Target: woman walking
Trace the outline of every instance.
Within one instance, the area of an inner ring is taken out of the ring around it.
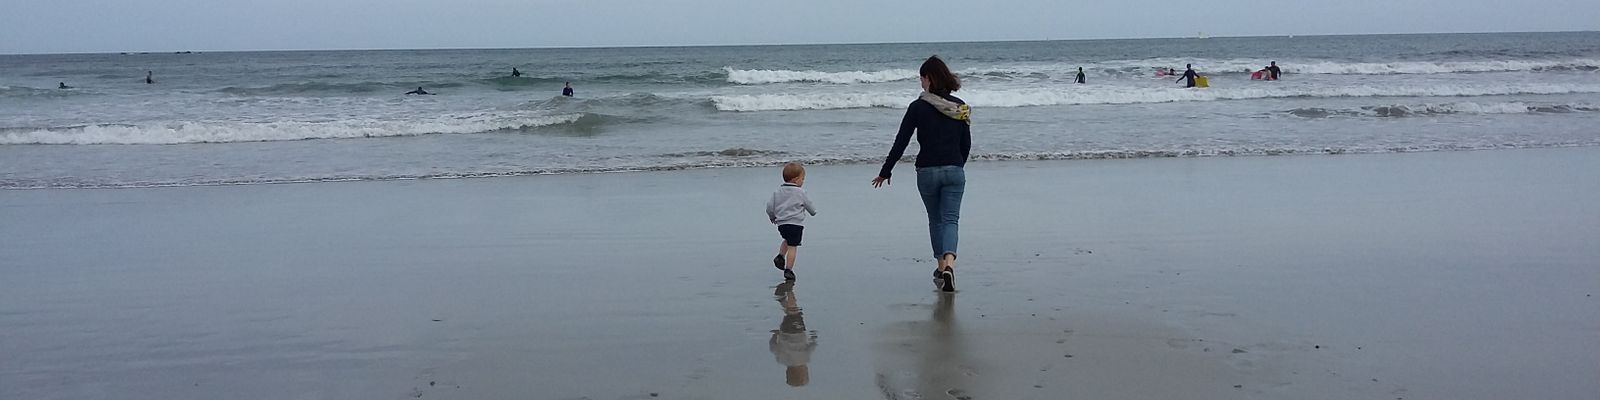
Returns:
[[[970,108],[960,99],[951,95],[962,86],[958,79],[940,58],[932,56],[921,65],[919,73],[923,92],[908,107],[890,152],[879,174],[871,182],[874,188],[890,183],[891,171],[902,156],[914,131],[921,150],[916,157],[917,186],[928,215],[930,243],[938,265],[934,271],[935,283],[944,292],[954,292],[954,267],[956,262],[960,208],[965,186],[964,165],[970,153],[971,144],[970,125]]]

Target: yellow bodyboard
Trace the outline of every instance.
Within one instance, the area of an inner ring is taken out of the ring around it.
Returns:
[[[1204,76],[1196,76],[1196,86],[1203,88],[1209,87],[1208,77]]]

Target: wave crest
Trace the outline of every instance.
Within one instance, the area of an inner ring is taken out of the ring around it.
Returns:
[[[970,90],[961,92],[960,96],[974,107],[1015,107],[1073,105],[1128,104],[1285,98],[1388,97],[1452,97],[1510,95],[1535,95],[1589,93],[1600,93],[1600,84],[1575,85],[1528,83],[1524,84],[1408,86],[1353,86],[1317,88],[1274,86],[1213,88],[1198,90],[1175,88],[1150,88],[1099,86],[1078,88],[1001,90],[993,91]],[[896,108],[905,106],[915,99],[915,92],[867,92],[863,93],[794,93],[712,96],[713,105],[719,110],[744,112],[761,111],[850,109],[855,108]]]
[[[412,136],[432,134],[464,134],[515,131],[566,124],[595,123],[596,117],[579,114],[504,116],[486,114],[453,116],[417,121],[350,120],[333,122],[284,122],[262,123],[212,122],[179,122],[141,125],[111,124],[42,128],[0,128],[0,145],[60,144],[71,145],[100,144],[170,144],[250,142]]]
[[[1492,102],[1488,103],[1468,102],[1455,102],[1453,103],[1401,104],[1342,109],[1333,109],[1313,107],[1288,110],[1289,114],[1305,118],[1324,118],[1336,116],[1371,117],[1398,117],[1461,114],[1514,114],[1591,112],[1600,111],[1600,106],[1589,104],[1531,104],[1523,102]]]
[[[842,84],[865,83],[878,83],[913,79],[917,77],[917,72],[909,69],[894,69],[875,71],[860,71],[826,72],[810,70],[804,71],[778,70],[744,70],[724,67],[728,82],[738,84],[748,85],[799,82],[812,82]]]
[[[168,187],[359,181],[484,178],[517,176],[652,171],[776,166],[791,161],[800,161],[810,165],[881,164],[882,156],[798,156],[781,152],[733,148],[721,151],[665,154],[657,157],[687,158],[683,161],[658,164],[599,167],[539,167],[497,171],[469,172],[405,175],[339,175],[253,179],[238,179],[151,181],[110,183],[63,180],[11,180],[0,178],[0,189],[95,188]],[[972,161],[1021,161],[1173,158],[1264,156],[1366,154],[1533,148],[1550,148],[1596,146],[1592,143],[1559,143],[1489,143],[1473,145],[1396,146],[1380,147],[1251,147],[1200,149],[1113,149],[1076,151],[980,153],[971,155]],[[915,157],[908,157],[902,162],[909,162]]]

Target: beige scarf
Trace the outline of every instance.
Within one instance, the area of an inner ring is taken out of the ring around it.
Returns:
[[[950,118],[965,122],[969,125],[971,124],[970,115],[970,106],[954,102],[932,93],[925,91],[921,93],[920,98],[932,105],[943,114]]]

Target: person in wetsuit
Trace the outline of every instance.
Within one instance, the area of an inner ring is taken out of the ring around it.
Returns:
[[[1192,88],[1196,87],[1196,82],[1195,80],[1198,75],[1192,68],[1192,64],[1186,64],[1186,70],[1183,74],[1177,81],[1187,81],[1186,86],[1188,88]]]
[[[145,80],[146,85],[147,84],[152,84],[154,83],[153,78],[153,71],[147,71],[147,76]]]
[[[60,82],[58,88],[59,89],[70,89],[71,87],[67,85],[63,82]]]
[[[513,77],[521,77],[522,73],[515,67],[514,67],[511,73],[512,78]]]
[[[407,95],[433,95],[433,93],[426,92],[423,88],[419,86],[416,90],[404,93]]]
[[[1080,67],[1078,72],[1076,75],[1075,83],[1080,84],[1085,84],[1085,75],[1083,67]]]
[[[573,97],[574,95],[574,89],[571,87],[570,82],[566,82],[566,84],[562,91],[562,96]]]
[[[1274,80],[1275,81],[1279,79],[1281,70],[1273,60],[1267,68],[1270,76],[1270,80]]]

